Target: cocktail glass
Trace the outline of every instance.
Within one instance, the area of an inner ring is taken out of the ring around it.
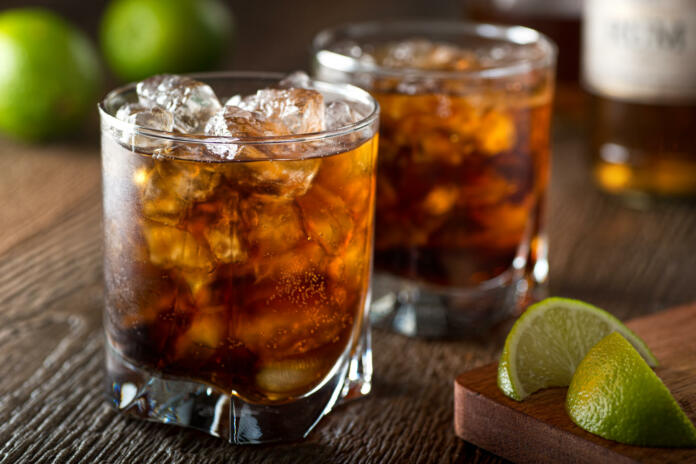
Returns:
[[[554,80],[555,46],[541,34],[525,27],[506,27],[474,23],[414,21],[353,24],[319,32],[314,41],[314,73],[320,80],[348,82],[369,90],[381,106],[375,241],[375,278],[372,311],[373,321],[405,334],[429,337],[458,337],[479,333],[545,293],[548,271],[545,213],[549,173],[549,128]]]
[[[139,89],[133,84],[111,92],[100,105],[102,144],[105,251],[105,320],[109,403],[122,412],[140,418],[195,428],[235,443],[256,443],[303,438],[337,402],[368,394],[372,372],[369,324],[367,318],[372,256],[378,105],[367,92],[352,86],[310,81],[304,83],[322,96],[299,89],[271,103],[290,114],[288,122],[312,122],[302,111],[324,111],[332,103],[362,116],[328,130],[288,135],[247,135],[268,123],[236,108],[241,136],[210,135],[154,130],[114,117],[123,108],[151,123],[163,122],[195,129],[207,107],[221,108],[208,88],[197,84],[187,87],[165,76],[152,88],[159,107],[145,111],[138,107]],[[251,94],[262,88],[278,88],[279,75],[254,73],[218,73],[193,77],[209,85],[218,97]],[[225,119],[223,124],[237,124],[234,119]]]

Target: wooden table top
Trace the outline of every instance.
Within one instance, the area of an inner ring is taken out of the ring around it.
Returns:
[[[103,397],[103,372],[100,160],[97,140],[30,147],[0,138],[0,462],[243,462],[500,462],[498,458],[455,437],[452,424],[453,379],[461,372],[496,360],[505,332],[504,328],[473,341],[419,341],[383,331],[374,331],[375,388],[370,398],[335,409],[301,444],[240,447],[182,428],[127,419],[108,408]],[[589,300],[626,319],[696,299],[693,273],[696,268],[696,206],[662,202],[647,210],[629,209],[597,192],[589,180],[581,125],[577,119],[559,118],[554,126],[553,173],[550,200],[551,294]]]

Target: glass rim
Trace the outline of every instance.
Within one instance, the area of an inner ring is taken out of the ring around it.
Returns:
[[[338,94],[344,96],[348,93],[359,95],[362,99],[370,103],[372,107],[368,115],[355,122],[340,128],[309,133],[256,137],[216,136],[201,134],[184,134],[148,128],[124,121],[118,119],[106,109],[106,102],[135,89],[137,82],[133,82],[119,87],[107,93],[97,106],[101,118],[117,129],[127,131],[134,134],[175,142],[191,144],[248,145],[274,145],[317,141],[350,134],[368,127],[377,121],[379,113],[379,104],[368,92],[352,84],[334,83],[318,80],[310,77],[311,84],[319,84],[317,90],[332,90]],[[282,80],[288,73],[255,71],[215,71],[213,72],[176,74],[198,80],[213,79]]]
[[[316,34],[312,42],[312,53],[314,58],[320,65],[333,70],[349,73],[365,73],[385,77],[409,77],[443,79],[470,78],[498,78],[524,74],[536,69],[553,67],[557,56],[557,47],[553,41],[543,33],[528,27],[516,25],[505,25],[467,21],[441,20],[387,20],[346,23],[325,29]],[[432,70],[412,68],[393,68],[363,61],[358,58],[330,50],[330,46],[335,43],[335,34],[346,33],[356,39],[371,33],[400,32],[428,35],[434,31],[441,34],[477,37],[487,39],[497,39],[513,45],[526,45],[537,44],[542,52],[539,57],[522,59],[508,64],[479,69],[461,70]]]

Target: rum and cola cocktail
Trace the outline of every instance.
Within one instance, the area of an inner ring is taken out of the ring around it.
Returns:
[[[194,427],[239,443],[285,440],[303,437],[338,399],[356,397],[370,391],[371,357],[366,316],[371,266],[377,138],[377,106],[368,94],[354,87],[324,84],[298,74],[279,82],[276,76],[232,74],[203,76],[203,82],[180,76],[157,76],[110,94],[102,105],[106,302],[105,319],[110,396],[115,407],[137,416]]]
[[[543,293],[548,269],[544,214],[549,175],[549,129],[553,83],[554,48],[546,39],[531,29],[461,23],[363,23],[323,32],[315,40],[315,72],[321,79],[354,83],[368,89],[380,103],[381,112],[375,243],[376,286],[373,315],[405,334],[430,336],[451,335],[458,336],[479,330],[518,310],[535,292]]]

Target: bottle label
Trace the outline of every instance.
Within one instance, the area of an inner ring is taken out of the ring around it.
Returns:
[[[665,103],[696,99],[696,0],[586,0],[584,8],[583,39],[583,81],[589,90],[606,97],[630,101],[650,103]]]
[[[547,0],[493,0],[492,2],[495,9],[502,13],[526,16],[573,19],[577,20],[581,16],[582,4],[582,0],[555,0],[551,1]]]

